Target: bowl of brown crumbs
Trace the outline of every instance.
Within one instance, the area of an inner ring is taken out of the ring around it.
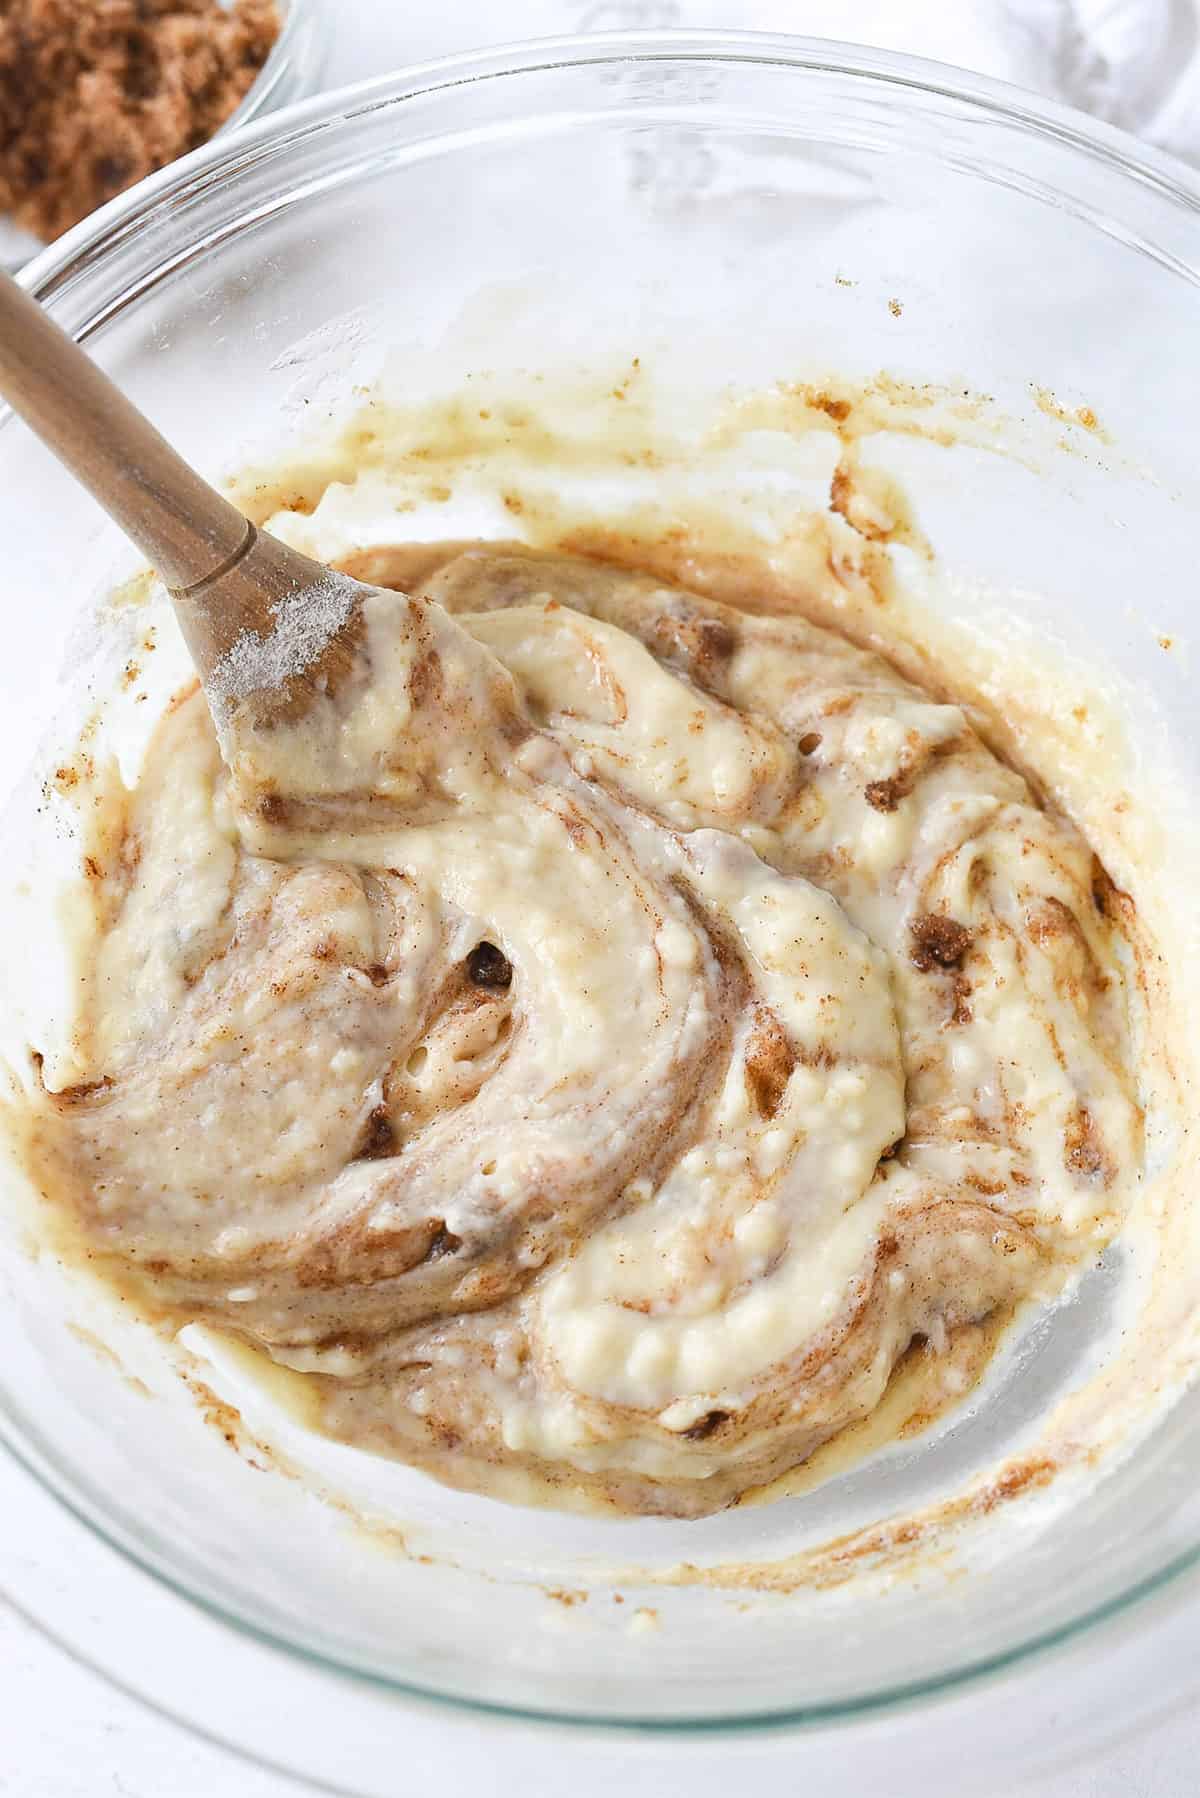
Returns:
[[[324,42],[315,0],[0,0],[0,212],[14,251],[54,240],[121,191],[215,136],[315,90]]]

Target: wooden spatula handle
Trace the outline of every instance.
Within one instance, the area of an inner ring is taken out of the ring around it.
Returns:
[[[187,464],[97,366],[10,276],[0,273],[0,393],[142,550],[171,590],[181,592],[211,577],[243,555],[255,536],[250,523]]]
[[[276,625],[279,603],[327,582],[327,569],[256,527],[208,484],[177,453],[73,340],[8,276],[0,272],[0,393],[142,551],[169,589],[189,649],[205,683],[231,647],[248,632],[267,636]]]

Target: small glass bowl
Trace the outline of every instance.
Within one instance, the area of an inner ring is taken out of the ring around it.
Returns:
[[[328,41],[328,23],[321,0],[275,0],[282,26],[263,67],[240,104],[215,134],[217,138],[313,94],[317,90]]]

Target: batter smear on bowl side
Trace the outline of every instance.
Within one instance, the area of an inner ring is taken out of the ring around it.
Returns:
[[[958,1328],[1055,1295],[1119,1231],[1142,1166],[1142,1124],[1130,1037],[1129,905],[1077,830],[984,746],[957,705],[936,702],[880,658],[797,616],[757,616],[591,560],[482,547],[429,555],[420,581],[367,605],[361,671],[301,720],[237,742],[229,767],[200,689],[182,690],[158,723],[136,783],[100,772],[85,856],[89,911],[68,1085],[46,1058],[24,1128],[26,1162],[101,1268],[172,1328],[200,1319],[306,1376],[315,1425],[330,1436],[485,1491],[501,1469],[637,1512],[702,1516],[781,1475],[877,1406],[896,1364],[916,1342],[938,1356]]]

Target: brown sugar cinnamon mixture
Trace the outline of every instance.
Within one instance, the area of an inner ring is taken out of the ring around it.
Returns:
[[[238,736],[228,765],[198,682],[167,700],[133,785],[106,759],[75,786],[84,870],[70,945],[80,997],[66,1048],[40,1037],[16,1128],[19,1154],[71,1247],[173,1332],[199,1323],[302,1381],[307,1426],[468,1488],[688,1518],[712,1513],[763,1487],[878,1410],[895,1367],[918,1352],[941,1405],[953,1341],[1057,1297],[1117,1232],[1140,1176],[1144,1147],[1129,977],[1138,949],[1091,845],[974,732],[964,711],[905,681],[889,662],[799,615],[755,613],[600,562],[502,546],[423,545],[370,550],[375,587],[360,605],[365,680],[334,683],[302,714]]]
[[[0,0],[0,208],[42,239],[54,239],[106,201],[160,167],[207,141],[238,107],[265,62],[281,28],[274,0],[148,0]]]

